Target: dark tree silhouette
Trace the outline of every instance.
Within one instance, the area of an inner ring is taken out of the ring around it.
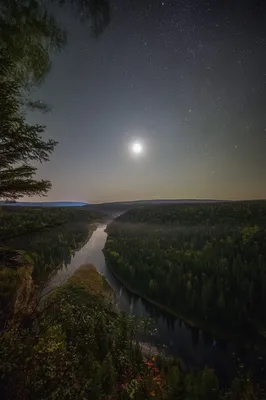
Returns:
[[[0,6],[0,34],[1,40],[0,47],[8,52],[14,64],[12,72],[21,85],[25,88],[29,89],[35,84],[42,82],[45,78],[51,67],[51,61],[50,57],[51,53],[60,51],[66,43],[66,33],[59,25],[51,11],[51,6],[56,5],[63,7],[67,5],[71,6],[75,15],[81,20],[84,20],[88,25],[93,36],[98,37],[108,25],[110,12],[109,7],[109,2],[106,0],[51,0],[46,2],[35,0],[2,0]]]
[[[7,73],[12,69],[13,64],[9,56],[2,51],[0,55],[0,119],[1,123],[0,128],[0,198],[5,199],[15,199],[25,195],[30,195],[37,194],[41,195],[45,194],[51,185],[49,181],[42,180],[38,181],[33,179],[37,168],[29,164],[32,161],[48,161],[49,155],[54,149],[56,142],[50,139],[46,142],[42,140],[41,135],[44,131],[44,127],[39,125],[30,125],[26,123],[25,118],[20,110],[19,99],[19,87],[15,80],[11,78],[12,74]]]
[[[56,142],[52,140],[44,141],[42,137],[45,127],[40,125],[27,125],[23,112],[23,106],[31,110],[37,109],[45,112],[49,109],[44,103],[27,98],[30,90],[33,86],[42,82],[47,74],[51,66],[50,54],[59,50],[66,44],[66,33],[58,25],[49,6],[54,5],[62,6],[69,4],[80,19],[86,19],[91,29],[92,34],[96,37],[100,35],[109,22],[109,4],[107,0],[51,0],[47,2],[35,0],[3,0],[0,5],[0,105],[0,200],[13,200],[26,195],[31,196],[35,194],[45,195],[52,185],[49,181],[34,179],[37,168],[30,163],[34,161],[42,162],[49,160],[49,156],[54,149]]]

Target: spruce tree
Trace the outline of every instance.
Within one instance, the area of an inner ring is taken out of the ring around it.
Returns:
[[[31,196],[35,194],[43,195],[48,191],[51,186],[50,182],[45,180],[38,180],[34,179],[37,168],[31,162],[43,162],[49,160],[49,156],[54,149],[56,142],[52,140],[44,141],[41,136],[45,127],[40,125],[30,125],[26,122],[25,118],[20,109],[20,93],[18,84],[10,72],[13,68],[13,64],[7,51],[1,50],[0,55],[0,200],[13,200],[26,195]]]

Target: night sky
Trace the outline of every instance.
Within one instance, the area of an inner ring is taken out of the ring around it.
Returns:
[[[139,0],[116,0],[111,3],[112,13],[110,25],[98,40],[92,39],[87,26],[78,21],[66,10],[60,15],[60,22],[69,31],[68,46],[58,55],[53,56],[53,67],[44,84],[36,91],[35,96],[52,106],[53,112],[44,115],[35,113],[29,117],[31,123],[43,123],[47,125],[46,136],[60,141],[51,158],[51,162],[40,165],[38,176],[52,181],[53,186],[46,199],[51,201],[60,200],[96,202],[142,199],[174,198],[179,199],[251,199],[266,198],[266,12],[256,1]],[[129,151],[129,146],[135,139],[143,144],[143,154],[136,156]]]

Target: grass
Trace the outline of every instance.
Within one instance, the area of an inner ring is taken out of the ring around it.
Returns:
[[[103,296],[109,299],[114,299],[115,295],[114,292],[102,275],[98,273],[95,266],[91,264],[84,264],[79,267],[77,271],[67,280],[66,285],[75,285],[83,288],[87,290],[93,294]]]

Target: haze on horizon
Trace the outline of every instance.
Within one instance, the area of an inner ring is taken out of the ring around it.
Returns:
[[[53,186],[47,197],[24,198],[23,201],[67,201],[102,202],[149,199],[220,199],[233,200],[266,198],[265,174],[266,170],[266,144],[265,81],[266,60],[264,23],[258,7],[250,0],[239,3],[237,13],[228,0],[222,6],[215,2],[173,1],[148,1],[113,0],[112,5],[112,17],[110,25],[98,40],[90,38],[87,27],[78,22],[66,10],[58,19],[69,32],[69,43],[63,52],[53,57],[52,69],[45,82],[35,93],[35,97],[48,103],[53,109],[51,113],[45,115],[34,113],[30,115],[29,122],[47,124],[46,136],[60,141],[49,162],[38,166],[38,176],[52,181]],[[137,156],[129,151],[130,144],[137,141],[143,143],[145,151]]]

